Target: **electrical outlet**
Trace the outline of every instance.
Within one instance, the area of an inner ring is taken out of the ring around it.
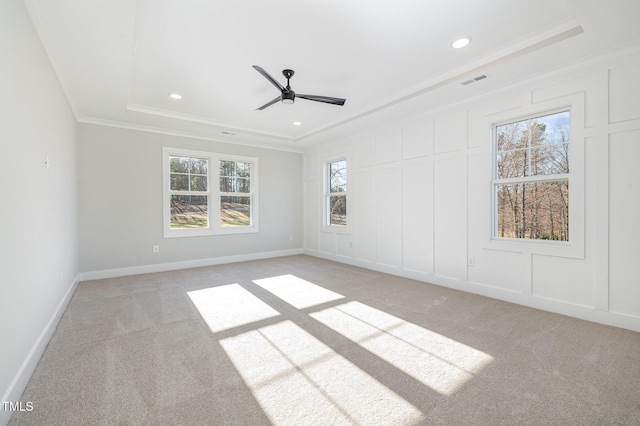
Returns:
[[[470,267],[474,267],[475,265],[475,257],[471,256],[469,256],[468,259],[468,266]]]
[[[158,253],[159,251],[159,247],[158,245],[154,245],[153,248],[153,253]]]
[[[290,241],[293,241],[294,239],[294,235],[290,235],[289,238]]]

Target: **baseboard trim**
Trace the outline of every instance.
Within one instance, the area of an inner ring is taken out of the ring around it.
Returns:
[[[84,272],[80,272],[80,281],[86,281],[135,275],[184,269],[247,261],[303,254],[303,249],[293,249],[229,256],[165,263],[113,269]]]
[[[542,298],[484,284],[449,278],[432,274],[418,273],[400,268],[389,268],[379,264],[364,262],[359,260],[321,253],[311,250],[304,250],[304,254],[332,261],[348,264],[354,266],[424,282],[435,285],[487,297],[494,299],[542,310],[580,319],[601,324],[640,332],[640,317],[612,311],[603,311],[590,306],[584,306],[558,300]]]
[[[2,401],[18,402],[19,401],[55,330],[80,281],[80,276],[77,275],[67,290],[57,307],[49,321],[39,336],[25,360],[15,376],[12,382],[2,398]],[[0,409],[0,425],[7,424],[13,412]]]

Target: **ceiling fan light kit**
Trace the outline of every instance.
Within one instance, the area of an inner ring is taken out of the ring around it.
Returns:
[[[263,110],[268,107],[279,101],[285,104],[293,104],[296,97],[308,100],[336,105],[343,106],[347,99],[315,95],[296,94],[290,87],[290,78],[296,73],[292,70],[288,69],[283,70],[282,72],[287,81],[286,87],[281,84],[262,68],[254,64],[253,67],[278,89],[281,93],[281,95],[256,109],[259,110]]]

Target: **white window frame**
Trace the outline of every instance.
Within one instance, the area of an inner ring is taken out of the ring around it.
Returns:
[[[489,183],[490,215],[488,243],[486,247],[490,249],[584,259],[585,219],[585,179],[584,175],[585,161],[585,114],[584,93],[578,93],[573,95],[531,105],[491,116],[488,123],[491,129],[490,146],[490,159],[491,169]],[[563,111],[570,111],[570,170],[568,174],[539,176],[535,178],[496,179],[497,143],[496,128],[501,125],[555,113]],[[534,239],[505,238],[496,236],[497,213],[496,193],[495,188],[497,184],[546,181],[556,181],[560,179],[568,179],[569,187],[569,241],[538,240]]]
[[[188,237],[254,233],[259,232],[258,195],[258,158],[179,148],[163,147],[163,234],[164,238]],[[176,229],[171,227],[171,216],[170,195],[175,192],[170,190],[170,156],[179,156],[205,158],[208,160],[208,191],[198,192],[197,195],[206,195],[208,200],[209,226],[205,228]],[[240,194],[250,198],[251,214],[251,226],[243,226],[222,227],[220,223],[221,211],[220,201],[222,196],[237,195],[232,193],[224,193],[220,191],[220,172],[219,167],[220,161],[230,161],[251,163],[251,176],[250,193]]]
[[[351,224],[349,203],[350,197],[348,196],[349,180],[349,157],[345,154],[329,157],[323,161],[322,177],[323,185],[323,199],[322,203],[323,213],[322,218],[324,231],[344,233],[349,233]],[[346,181],[347,191],[343,192],[330,192],[330,181],[329,172],[330,164],[334,163],[344,161],[346,162]],[[334,225],[330,224],[330,215],[329,211],[330,207],[330,197],[335,196],[340,196],[344,195],[346,199],[347,223],[346,225]]]

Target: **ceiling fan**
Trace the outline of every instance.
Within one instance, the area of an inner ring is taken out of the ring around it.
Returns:
[[[340,106],[344,105],[346,99],[340,98],[314,95],[296,94],[291,88],[289,82],[290,78],[294,75],[294,70],[286,69],[282,71],[283,74],[287,80],[287,84],[286,87],[283,86],[262,68],[256,65],[252,66],[269,81],[280,90],[281,95],[270,101],[257,109],[258,110],[263,110],[268,107],[279,101],[285,104],[293,104],[296,97],[313,101],[321,102]]]

